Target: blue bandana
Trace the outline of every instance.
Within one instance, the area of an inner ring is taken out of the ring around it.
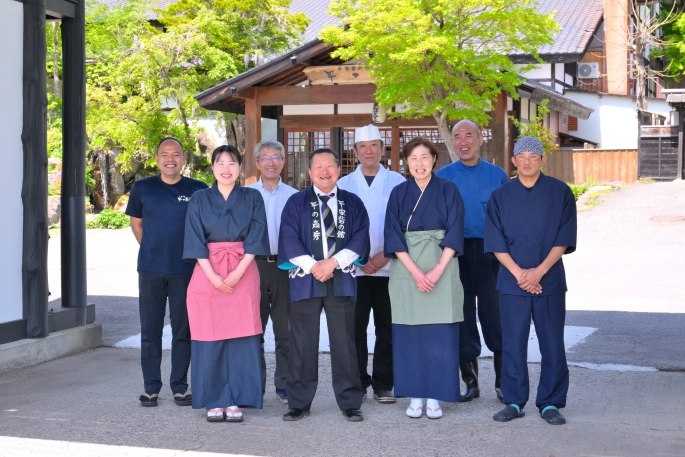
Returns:
[[[526,136],[519,139],[516,143],[514,147],[513,155],[515,156],[520,153],[526,152],[530,152],[539,154],[540,156],[544,156],[544,150],[541,142],[537,138],[529,136]]]

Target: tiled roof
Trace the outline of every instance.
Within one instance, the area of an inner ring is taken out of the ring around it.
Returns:
[[[540,49],[540,55],[547,61],[569,61],[562,56],[571,57],[584,54],[592,39],[593,35],[603,18],[603,0],[540,0],[538,11],[544,14],[548,14],[556,10],[555,20],[560,25],[561,30],[556,37],[553,45],[545,46]],[[523,56],[523,53],[517,53],[511,56]]]
[[[307,30],[304,35],[302,42],[307,43],[318,38],[318,34],[325,25],[338,23],[337,19],[327,14],[329,4],[330,0],[293,0],[289,11],[292,13],[305,13],[307,17],[312,20]]]

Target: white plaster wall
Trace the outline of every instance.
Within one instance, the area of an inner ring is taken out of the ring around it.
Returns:
[[[522,76],[526,78],[533,79],[540,79],[551,78],[551,64],[542,64],[539,68],[528,71],[520,74]],[[517,64],[516,68],[521,68],[521,66]],[[563,74],[563,68],[562,71]]]
[[[338,104],[338,114],[373,114],[373,109],[374,103],[363,103],[361,104]]]
[[[21,274],[22,256],[22,228],[23,208],[21,198],[21,189],[23,177],[23,156],[21,138],[23,109],[22,90],[23,35],[23,3],[12,0],[0,0],[0,43],[0,63],[0,99],[3,105],[0,111],[0,153],[2,166],[0,168],[0,194],[2,198],[2,217],[0,217],[0,267],[0,323],[22,319],[22,278]]]
[[[328,104],[326,105],[283,105],[283,115],[319,115],[334,114],[334,104]]]
[[[599,96],[593,93],[573,92],[569,91],[564,94],[568,98],[583,104],[595,110],[587,120],[578,119],[578,130],[568,132],[571,135],[598,143],[598,148],[607,149],[637,149],[637,128],[636,103],[632,97],[626,97],[610,95]],[[669,116],[670,108],[664,99],[648,99],[648,110]]]

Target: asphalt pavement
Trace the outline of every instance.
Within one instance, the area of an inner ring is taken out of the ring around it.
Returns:
[[[403,414],[409,400],[401,399],[394,405],[381,405],[371,399],[363,402],[364,423],[347,423],[337,409],[331,386],[329,355],[320,354],[320,384],[310,417],[294,424],[280,420],[285,409],[268,387],[263,410],[246,410],[243,424],[206,424],[203,412],[175,406],[166,385],[158,408],[141,408],[136,400],[142,386],[138,350],[114,348],[115,343],[139,333],[135,263],[137,245],[129,230],[88,232],[88,299],[96,304],[96,320],[102,324],[104,348],[0,374],[0,456],[47,455],[240,455],[263,456],[318,455],[410,455],[633,456],[661,455],[685,456],[685,415],[681,409],[685,390],[685,302],[685,222],[654,222],[652,216],[685,215],[685,182],[634,184],[602,197],[604,202],[579,214],[578,250],[564,259],[568,276],[567,325],[596,329],[568,350],[572,382],[565,414],[569,423],[561,428],[547,425],[536,413],[534,402],[540,364],[529,363],[532,390],[526,417],[503,425],[492,421],[492,416],[501,406],[495,398],[491,359],[481,359],[481,398],[463,404],[443,404],[445,415],[441,420],[409,419]],[[59,306],[59,244],[57,236],[51,240],[49,266],[52,306]],[[165,352],[163,374],[169,376],[169,352]],[[273,372],[273,354],[267,354],[269,380]]]

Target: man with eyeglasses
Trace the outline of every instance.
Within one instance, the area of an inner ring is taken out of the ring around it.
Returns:
[[[469,120],[462,120],[452,128],[452,144],[460,160],[438,170],[436,176],[452,181],[456,184],[463,199],[465,207],[464,254],[459,257],[460,277],[464,290],[463,320],[460,326],[460,372],[466,388],[461,394],[461,401],[470,401],[480,396],[480,389],[478,379],[478,357],[481,353],[481,343],[477,322],[477,316],[480,321],[483,338],[488,348],[492,351],[495,373],[495,389],[498,399],[502,399],[500,386],[502,359],[502,336],[498,293],[496,289],[499,267],[498,260],[485,255],[483,242],[486,205],[494,189],[506,183],[508,179],[504,169],[479,158],[479,153],[483,140],[483,136],[477,124]]]
[[[279,141],[262,141],[254,148],[254,155],[257,168],[261,174],[259,181],[248,186],[259,191],[263,197],[267,219],[270,249],[271,256],[257,256],[256,261],[260,276],[261,302],[260,302],[262,326],[264,332],[270,316],[271,318],[275,341],[276,366],[274,380],[277,398],[283,403],[287,403],[286,381],[287,377],[289,349],[289,314],[290,292],[288,272],[277,267],[278,237],[283,209],[289,197],[298,191],[292,187],[282,182],[280,177],[284,164],[284,147]],[[266,366],[264,352],[264,337],[262,334],[262,387],[264,392],[266,388]]]

